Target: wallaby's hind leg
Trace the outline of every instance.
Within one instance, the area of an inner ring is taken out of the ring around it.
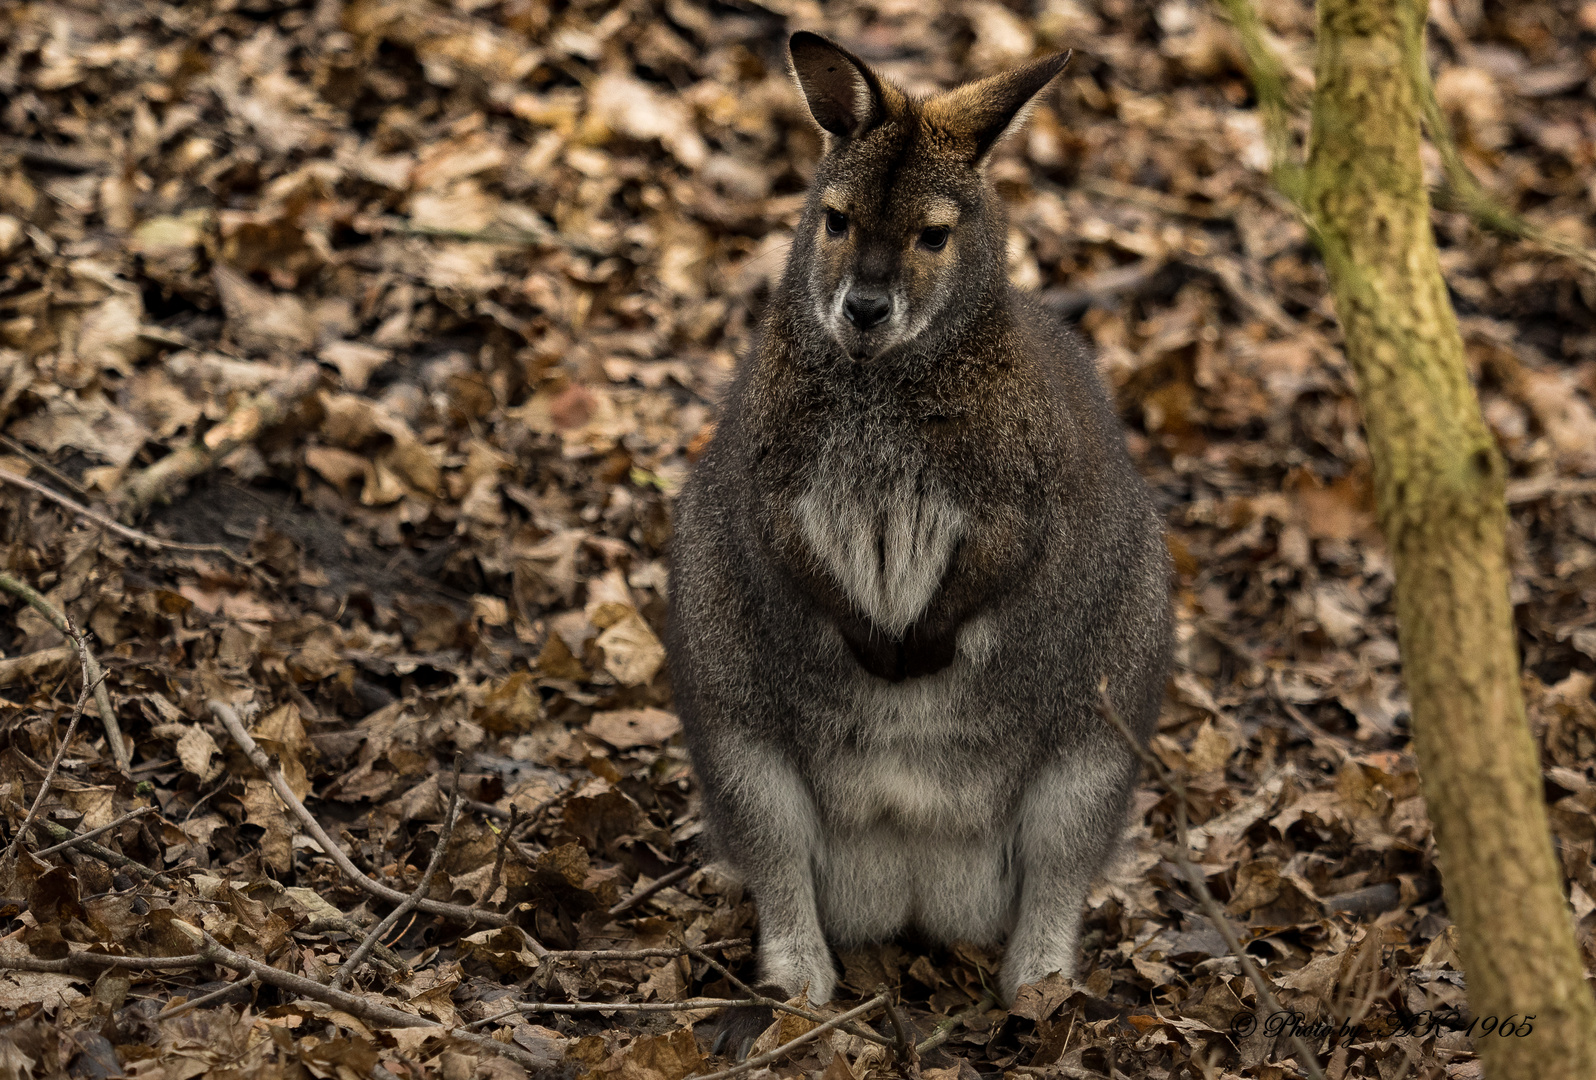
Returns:
[[[810,1000],[818,1005],[831,999],[837,979],[830,951],[819,921],[812,870],[820,841],[819,823],[811,795],[792,766],[776,754],[742,746],[735,762],[725,760],[700,769],[714,804],[713,820],[718,844],[754,898],[759,919],[758,949],[761,992],[785,1000],[807,985]],[[718,1024],[715,1048],[741,1059],[756,1036],[769,1023],[768,1010],[743,1008],[727,1010]]]
[[[1058,971],[1069,977],[1075,972],[1082,907],[1089,888],[1121,832],[1132,763],[1126,756],[1111,754],[1098,757],[1077,756],[1058,762],[1035,779],[1025,793],[1018,830],[1021,891],[1017,921],[1008,943],[999,982],[1004,1001],[1012,1002],[1019,987]]]

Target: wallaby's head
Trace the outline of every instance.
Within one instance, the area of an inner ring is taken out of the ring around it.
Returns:
[[[923,100],[915,100],[882,79],[852,53],[813,33],[799,32],[789,42],[793,70],[815,121],[826,134],[826,147],[793,248],[788,281],[805,294],[820,325],[856,360],[870,359],[917,338],[1006,285],[1006,212],[983,172],[998,141],[1020,124],[1027,107],[1066,65],[1069,53],[1058,54]]]

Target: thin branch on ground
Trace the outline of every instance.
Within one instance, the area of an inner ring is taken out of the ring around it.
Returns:
[[[530,811],[517,828],[517,835],[513,835],[513,839],[519,839],[529,833],[538,823],[544,813],[575,791],[578,785],[569,782],[567,786],[541,802]]]
[[[768,997],[768,995],[761,994],[735,975],[723,964],[706,953],[707,946],[699,946],[685,945],[684,948],[688,955],[704,963],[723,977],[737,991],[751,997]]]
[[[607,914],[613,917],[621,914],[633,908],[662,890],[689,876],[697,868],[691,865],[684,865],[663,875],[646,886],[637,890],[608,909]]]
[[[598,959],[629,960],[648,958],[674,958],[687,954],[704,962],[723,976],[743,998],[739,999],[694,999],[711,1004],[677,1003],[527,1003],[473,1024],[480,1026],[516,1013],[577,1013],[628,1010],[647,1012],[668,1012],[676,1009],[721,1008],[745,1005],[768,1008],[798,1016],[816,1023],[826,1023],[828,1018],[816,1011],[798,1007],[760,993],[739,979],[720,963],[706,954],[704,950],[750,944],[747,939],[728,939],[699,946],[635,950],[604,950],[551,952],[548,958],[587,961]],[[843,1023],[840,1028],[853,1036],[890,1048],[893,1041],[865,1028]]]
[[[169,925],[190,939],[199,949],[199,954],[207,960],[244,973],[254,974],[263,982],[308,998],[332,1005],[361,1019],[389,1027],[415,1027],[434,1026],[435,1022],[416,1014],[401,1011],[354,993],[318,983],[311,979],[282,970],[244,956],[222,945],[210,934],[180,920],[172,920]]]
[[[88,491],[78,481],[56,468],[43,458],[31,451],[25,446],[9,436],[0,433],[0,446],[4,446],[39,470],[50,476],[63,486],[71,489],[85,496]]]
[[[125,480],[110,499],[120,518],[131,519],[140,515],[157,501],[166,497],[177,484],[200,476],[233,450],[252,443],[271,427],[279,422],[320,385],[322,376],[319,364],[307,362],[294,369],[278,382],[243,402],[195,443],[175,451]]]
[[[688,953],[722,975],[737,992],[756,1000],[757,1004],[778,1011],[786,1012],[818,1023],[827,1020],[822,1014],[799,1006],[794,1006],[754,989],[735,975],[725,966],[705,953],[702,947],[687,946]],[[868,1029],[849,1024],[842,1024],[842,1030],[861,1039],[891,1048],[893,1044],[891,1040]]]
[[[748,1006],[766,1005],[766,999],[755,997],[744,999],[698,998],[677,1002],[628,1003],[624,1002],[526,1003],[473,1022],[468,1027],[479,1028],[513,1016],[561,1014],[565,1015],[598,1014],[614,1012],[663,1013],[709,1010]]]
[[[889,992],[883,986],[882,995],[885,999],[884,1008],[895,1035],[891,1044],[896,1063],[912,1070],[917,1065],[918,1055],[915,1044],[909,1039],[907,1026]]]
[[[382,937],[406,915],[415,910],[430,888],[432,881],[452,836],[460,808],[459,787],[460,769],[458,757],[455,764],[450,800],[444,826],[417,887],[408,898],[374,926],[370,930],[355,950],[333,975],[329,984],[335,989],[341,988],[351,977]]]
[[[1596,478],[1580,478],[1545,475],[1508,482],[1506,490],[1506,499],[1509,506],[1517,506],[1551,496],[1574,497],[1596,495]]]
[[[503,810],[492,804],[468,799],[463,801],[462,805],[468,810],[488,816],[498,820],[508,820],[512,818],[515,808],[510,811]]]
[[[21,825],[16,831],[0,860],[0,868],[9,867],[25,834],[34,824],[51,789],[52,783],[74,735],[91,693],[91,686],[86,678],[83,689],[71,715],[66,731],[61,737],[59,746],[41,782],[40,788]]]
[[[0,970],[9,970],[64,974],[80,974],[86,969],[126,968],[131,969],[166,970],[193,967],[210,963],[209,958],[199,953],[168,957],[151,957],[125,956],[91,952],[76,952],[66,957],[57,959],[44,959],[28,956],[0,957]]]
[[[501,829],[488,826],[497,833],[497,841],[494,864],[488,885],[477,901],[479,907],[490,904],[501,883],[504,864],[511,840],[511,835],[518,821],[519,808],[513,806],[508,818],[508,823]],[[465,800],[463,804],[470,808],[473,800]]]
[[[205,1006],[235,994],[241,989],[252,987],[260,980],[252,971],[243,979],[201,996],[170,1007],[155,1016],[156,1021],[168,1020]]]
[[[792,1050],[811,1041],[880,1006],[886,1001],[887,996],[884,992],[853,1009],[830,1019],[768,1052],[746,1060],[730,1068],[713,1073],[695,1077],[689,1080],[726,1080],[779,1060]]]
[[[1230,920],[1209,889],[1204,874],[1190,860],[1189,812],[1190,802],[1183,783],[1134,735],[1111,702],[1106,676],[1100,686],[1099,711],[1168,790],[1175,796],[1177,841],[1173,853],[1175,861],[1189,881],[1205,914],[1218,930],[1255,989],[1261,1005],[1273,1014],[1283,1011],[1268,982],[1244,948]],[[1290,1039],[1300,1065],[1313,1080],[1325,1080],[1316,1056],[1301,1036],[1292,1031]]]
[[[712,965],[720,966],[707,957],[699,957],[698,949],[722,949],[750,945],[750,938],[717,940],[700,946],[684,946],[635,949],[561,950],[547,952],[545,958],[554,960],[577,961],[608,960],[632,960],[654,958],[672,958],[684,955],[690,955],[704,959]]]
[[[74,172],[93,172],[109,168],[112,163],[105,158],[69,148],[58,148],[42,142],[7,137],[0,139],[0,152],[16,155],[28,163],[48,166]]]
[[[923,1055],[947,1041],[954,1031],[971,1019],[997,1006],[997,997],[989,990],[983,990],[982,996],[972,1005],[940,1021],[928,1036],[917,1044],[914,1049],[917,1056]]]
[[[32,826],[36,833],[42,832],[45,836],[57,842],[71,841],[73,847],[94,858],[111,866],[129,871],[150,882],[182,868],[175,867],[166,871],[157,871],[127,856],[109,849],[95,842],[82,837],[59,825],[46,819],[41,819],[34,822]]]
[[[200,956],[209,961],[243,973],[253,974],[262,982],[305,998],[322,1002],[358,1018],[386,1027],[408,1027],[435,1028],[438,1032],[504,1056],[529,1069],[540,1068],[537,1059],[518,1047],[478,1035],[463,1028],[452,1029],[425,1017],[395,1009],[366,997],[324,985],[239,954],[223,946],[210,934],[180,920],[172,920],[170,925],[200,948]]]
[[[67,496],[33,480],[0,469],[0,482],[25,489],[43,497],[130,542],[154,549],[199,553],[214,553],[223,555],[240,564],[249,565],[250,561],[221,544],[195,544],[161,539],[126,525],[105,514],[79,503]]]
[[[212,700],[207,705],[250,760],[263,774],[288,809],[351,882],[370,894],[395,903],[405,903],[410,895],[375,880],[360,871],[341,847],[333,841],[288,785],[282,775],[245,729],[235,710],[227,703]],[[487,910],[426,899],[415,903],[416,910],[449,918],[469,924],[480,923],[498,928],[513,928],[519,931],[529,950],[539,958],[548,955],[548,950],[508,916]]]
[[[356,939],[363,939],[367,929],[348,916],[341,914],[337,916],[324,916],[313,919],[303,927],[305,931],[311,933],[334,931],[347,934]],[[373,946],[372,957],[396,972],[407,970],[408,966],[399,956],[379,941]]]
[[[79,846],[105,833],[113,830],[128,822],[157,811],[156,806],[144,806],[136,809],[119,817],[107,824],[83,833],[75,834],[69,839],[34,853],[35,857],[42,858]],[[25,826],[32,823],[28,821]]]
[[[109,750],[120,771],[126,776],[131,769],[131,755],[124,742],[119,724],[103,683],[104,675],[84,636],[59,607],[32,587],[7,573],[0,572],[0,588],[23,600],[41,614],[50,624],[76,647],[80,659],[85,685],[93,687],[94,698],[106,736]]]

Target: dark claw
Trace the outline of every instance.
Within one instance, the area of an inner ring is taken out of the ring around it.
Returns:
[[[762,1006],[739,1006],[725,1010],[717,1023],[711,1046],[711,1053],[731,1057],[740,1062],[746,1058],[755,1040],[773,1021],[773,1013],[770,1008]]]

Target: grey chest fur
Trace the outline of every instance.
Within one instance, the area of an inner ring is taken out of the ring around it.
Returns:
[[[835,447],[820,459],[807,489],[795,501],[792,508],[804,540],[816,561],[836,582],[856,607],[890,635],[901,635],[930,605],[965,528],[966,516],[924,468],[895,463],[872,462],[869,457],[852,455],[846,448]]]

